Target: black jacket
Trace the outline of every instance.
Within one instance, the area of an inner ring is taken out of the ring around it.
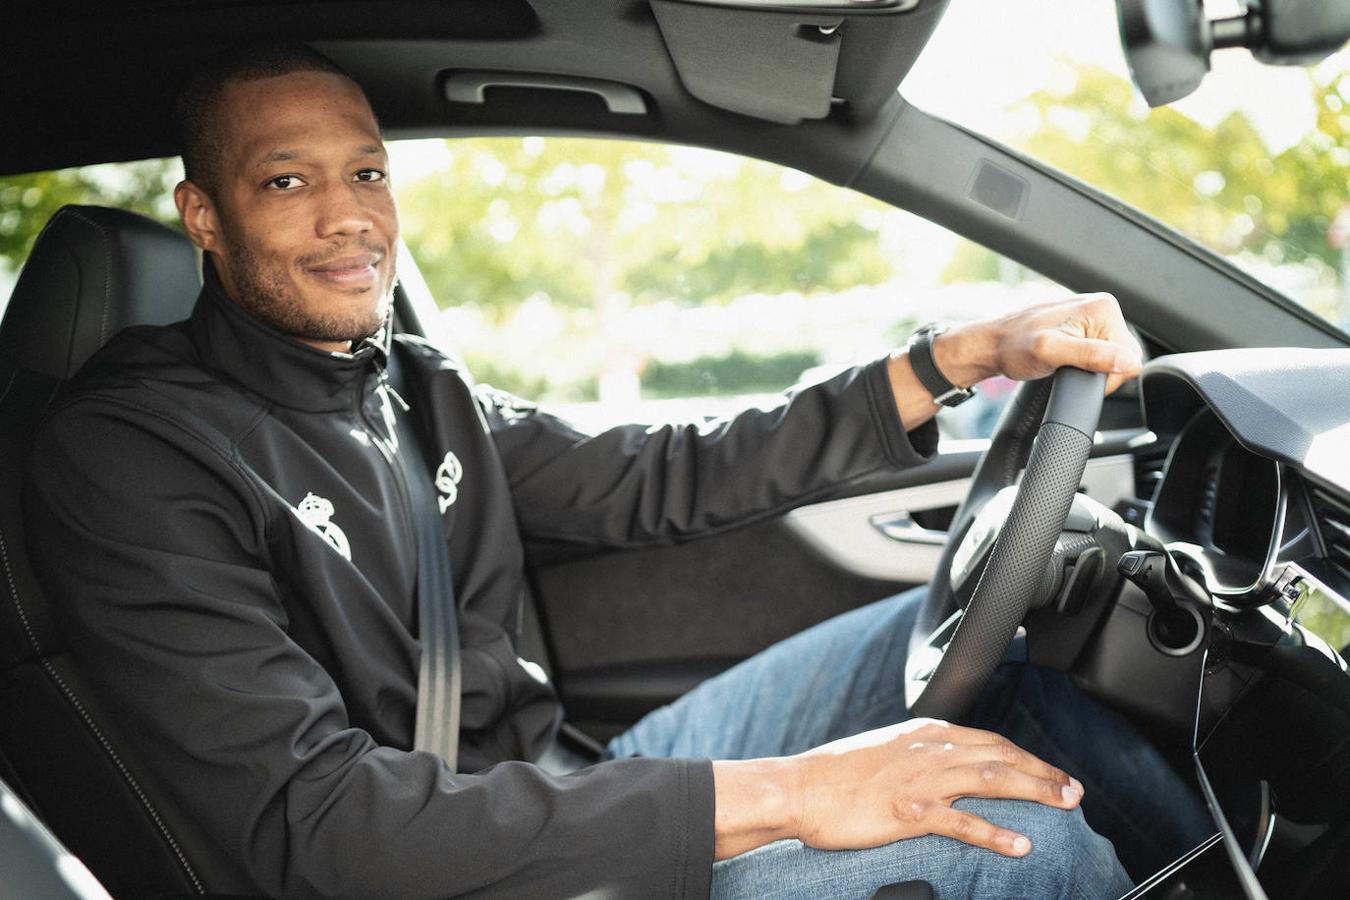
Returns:
[[[879,471],[919,463],[935,441],[931,426],[916,433],[917,452],[899,422],[881,362],[788,395],[780,406],[705,426],[626,427],[591,436],[507,395],[476,386],[452,361],[422,340],[380,332],[350,354],[328,354],[274,333],[227,300],[210,276],[191,318],[174,326],[123,331],[87,364],[36,436],[26,508],[31,553],[40,576],[66,604],[59,611],[75,653],[169,793],[266,894],[287,896],[438,897],[481,891],[497,896],[559,896],[598,890],[610,896],[702,896],[707,894],[713,847],[713,784],[708,760],[620,759],[559,778],[526,764],[550,741],[561,714],[554,692],[517,660],[515,634],[525,583],[523,542],[627,547],[686,538],[767,516]],[[463,666],[461,774],[411,747],[418,671],[415,542],[401,470],[393,456],[408,439],[422,439],[441,500],[457,596]],[[410,413],[384,387],[391,345]]]

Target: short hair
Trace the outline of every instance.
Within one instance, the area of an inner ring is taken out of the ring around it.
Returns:
[[[220,169],[225,142],[219,119],[225,87],[231,83],[257,80],[303,72],[316,72],[340,75],[360,86],[347,71],[322,54],[299,42],[267,42],[236,45],[212,57],[189,77],[178,94],[175,109],[185,176],[214,197],[220,185]]]

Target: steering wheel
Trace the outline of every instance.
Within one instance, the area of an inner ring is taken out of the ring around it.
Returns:
[[[978,464],[970,490],[952,522],[947,543],[910,638],[905,684],[907,706],[913,715],[956,720],[969,708],[1001,661],[1016,632],[1039,593],[1046,568],[1070,510],[1091,449],[1103,402],[1105,375],[1066,367],[1048,378],[1022,384],[1001,417],[988,450]],[[974,549],[962,545],[978,539],[971,527],[982,509],[1001,490],[1013,484],[1023,464],[1026,469],[970,600],[962,610],[952,586],[952,565],[959,555],[969,559]]]

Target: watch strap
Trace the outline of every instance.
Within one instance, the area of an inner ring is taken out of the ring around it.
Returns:
[[[911,366],[918,380],[932,396],[935,403],[948,407],[954,407],[974,396],[974,389],[957,387],[943,375],[935,363],[932,350],[932,341],[935,336],[945,331],[944,327],[929,326],[916,331],[910,340],[908,347]]]

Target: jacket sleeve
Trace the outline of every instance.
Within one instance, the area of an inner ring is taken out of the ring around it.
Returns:
[[[777,404],[702,423],[621,426],[591,436],[555,417],[492,389],[479,388],[479,396],[509,479],[522,532],[530,539],[547,543],[628,546],[670,541],[719,531],[801,505],[873,476],[925,462],[936,450],[937,430],[932,421],[907,433],[899,418],[884,359],[788,393]]]
[[[552,777],[525,763],[504,763],[475,774],[452,774],[437,755],[382,746],[350,722],[340,692],[326,669],[288,636],[287,575],[268,564],[284,530],[263,501],[266,489],[244,477],[236,461],[151,416],[135,416],[110,404],[84,401],[55,414],[37,436],[25,509],[32,559],[63,624],[77,664],[86,672],[115,721],[107,723],[123,741],[133,740],[149,771],[137,774],[204,830],[255,882],[241,892],[291,897],[603,896],[706,897],[711,870],[713,823],[711,763],[705,760],[630,759],[603,763],[566,777]]]

